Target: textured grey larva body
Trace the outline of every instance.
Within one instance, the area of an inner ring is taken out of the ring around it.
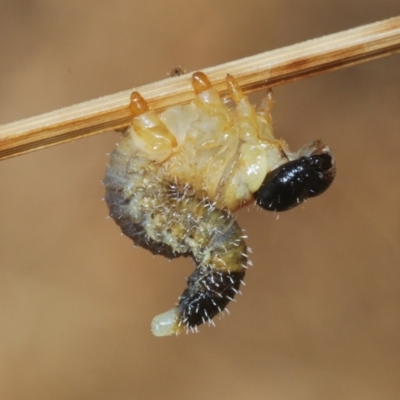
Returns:
[[[187,192],[187,188],[180,188],[164,179],[162,171],[156,163],[140,157],[131,158],[123,152],[122,147],[118,147],[111,155],[111,160],[104,182],[106,193],[105,199],[109,207],[111,216],[121,228],[122,232],[132,239],[136,244],[149,250],[154,254],[172,258],[182,256],[191,256],[195,261],[196,269],[188,279],[188,287],[181,296],[178,306],[174,311],[172,325],[170,333],[177,333],[184,329],[195,329],[200,323],[209,322],[218,313],[222,311],[237,292],[241,281],[244,276],[247,261],[246,246],[242,237],[242,232],[232,214],[214,208],[205,201],[201,201]]]

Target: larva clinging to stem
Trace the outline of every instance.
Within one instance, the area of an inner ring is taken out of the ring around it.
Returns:
[[[176,307],[156,317],[151,325],[155,336],[177,334],[184,330],[196,330],[197,326],[205,322],[212,323],[212,318],[224,309],[238,291],[246,269],[247,253],[241,230],[231,212],[256,200],[257,204],[268,210],[283,211],[325,191],[335,176],[335,163],[328,147],[319,140],[305,146],[296,153],[291,153],[284,141],[275,139],[272,133],[272,95],[270,90],[257,111],[250,103],[232,76],[227,75],[227,86],[235,105],[234,109],[228,109],[204,73],[196,72],[191,79],[195,97],[190,104],[172,107],[160,113],[150,110],[145,100],[136,92],[132,92],[130,107],[132,115],[132,122],[111,157],[104,182],[106,193],[105,199],[110,210],[110,214],[124,233],[138,245],[168,258],[191,256],[196,266]]]

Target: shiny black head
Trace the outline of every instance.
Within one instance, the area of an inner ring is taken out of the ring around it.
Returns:
[[[283,211],[288,210],[300,204],[308,198],[317,196],[325,191],[330,185],[334,178],[336,170],[334,161],[329,151],[325,151],[303,156],[291,161],[289,161],[267,174],[262,184],[258,190],[254,195],[258,205],[267,210],[274,211]]]

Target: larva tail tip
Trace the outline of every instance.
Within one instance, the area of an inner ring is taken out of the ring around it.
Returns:
[[[153,320],[151,324],[151,329],[154,336],[160,337],[165,336],[169,336],[173,334],[179,334],[184,329],[184,325],[179,325],[180,316],[179,316],[177,307],[166,312],[156,316]]]

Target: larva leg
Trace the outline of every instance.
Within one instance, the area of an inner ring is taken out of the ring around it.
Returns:
[[[210,89],[211,88],[211,84],[207,76],[202,72],[199,71],[192,74],[192,86],[196,94],[198,94],[206,91]]]
[[[240,155],[240,163],[243,167],[243,172],[246,177],[246,181],[248,189],[252,193],[259,188],[268,170],[268,160],[264,145],[259,142],[259,122],[257,114],[254,108],[250,103],[248,97],[244,95],[242,90],[234,78],[234,77],[228,74],[226,79],[229,92],[233,100],[236,104],[235,112],[237,117],[239,136],[242,141],[239,149]]]
[[[268,127],[272,135],[272,111],[274,106],[273,93],[272,89],[270,87],[266,92],[265,96],[262,100],[260,105],[257,109],[258,113],[263,119]]]
[[[229,169],[229,165],[237,153],[239,140],[234,122],[233,115],[221,99],[219,94],[211,85],[206,75],[201,72],[195,72],[192,76],[192,86],[196,95],[190,108],[195,114],[194,120],[189,130],[190,140],[184,141],[182,148],[175,159],[171,161],[173,175],[179,177],[178,179],[188,182],[196,189],[198,198],[205,196],[213,202],[221,195],[221,189],[224,185],[222,178],[225,171]]]
[[[176,138],[168,129],[160,119],[157,113],[149,109],[148,104],[138,92],[133,92],[131,95],[130,109],[132,114],[132,120],[130,134],[135,146],[144,153],[149,159],[161,162],[168,158],[177,144]]]
[[[240,134],[242,139],[253,144],[256,141],[263,140],[275,142],[276,146],[286,146],[285,142],[281,140],[276,140],[273,135],[273,128],[272,111],[274,104],[272,89],[268,89],[265,96],[256,111],[253,106],[252,106],[233,76],[227,75],[227,81],[228,89],[232,98],[236,104],[236,112],[238,116],[241,132]]]
[[[212,88],[211,84],[207,76],[202,72],[195,72],[192,76],[192,86],[196,95],[194,103],[207,114],[209,129],[211,128],[216,136],[213,141],[209,141],[211,146],[216,146],[220,144],[220,140],[219,139],[223,137],[223,133],[231,127],[233,126],[233,119],[229,110],[221,99],[219,94],[216,90]],[[214,126],[212,123],[214,118]],[[203,115],[203,120],[205,116]]]
[[[226,79],[229,92],[232,99],[236,104],[236,112],[238,120],[239,137],[245,142],[249,143],[256,144],[258,140],[258,125],[257,116],[256,112],[254,108],[250,103],[247,96],[245,96],[242,90],[234,78],[234,77],[228,74]]]

